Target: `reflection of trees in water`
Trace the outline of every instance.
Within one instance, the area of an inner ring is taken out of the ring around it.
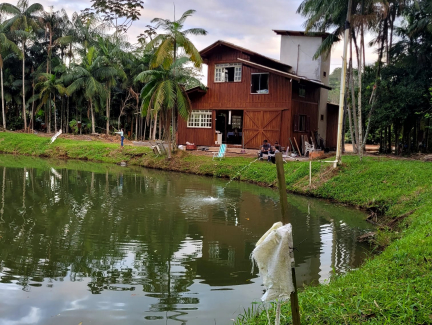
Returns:
[[[159,300],[154,308],[158,310],[172,310],[176,304],[196,304],[199,299],[181,296],[193,282],[196,272],[190,261],[194,256],[183,255],[180,261],[173,260],[173,253],[178,251],[187,234],[186,220],[177,215],[169,203],[146,211],[144,202],[150,204],[157,201],[154,197],[163,195],[169,197],[170,184],[153,177],[146,179],[120,175],[99,174],[65,170],[58,171],[60,178],[49,171],[13,169],[3,169],[2,186],[2,202],[6,202],[1,212],[0,232],[3,238],[0,243],[0,271],[3,275],[0,281],[6,283],[16,282],[26,291],[31,286],[40,285],[45,279],[60,280],[68,276],[70,281],[81,281],[89,277],[88,288],[94,295],[107,290],[123,291],[133,290],[142,285],[145,292]],[[179,264],[185,271],[171,274],[171,263]]]

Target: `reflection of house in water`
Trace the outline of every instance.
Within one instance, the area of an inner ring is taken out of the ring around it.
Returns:
[[[222,199],[205,203],[200,200],[205,193],[211,193],[218,190],[211,189],[211,184],[202,183],[202,188],[194,187],[194,191],[184,190],[182,199],[191,204],[195,201],[199,201],[196,208],[188,212],[189,227],[188,231],[190,235],[203,240],[202,257],[192,262],[196,264],[197,275],[203,279],[203,283],[207,283],[213,286],[223,286],[248,283],[250,279],[256,277],[256,272],[252,275],[249,257],[257,240],[272,224],[280,220],[280,212],[279,207],[272,198],[275,193],[271,192],[260,196],[242,189],[242,185],[227,191]],[[309,284],[330,277],[333,268],[338,272],[344,271],[348,268],[357,267],[361,259],[356,244],[357,231],[351,231],[351,227],[342,222],[341,218],[348,213],[355,214],[353,220],[359,219],[359,214],[352,210],[327,207],[323,201],[314,201],[308,214],[308,201],[297,198],[292,201],[290,197],[292,222],[294,231],[294,243],[299,246],[295,250],[298,284]]]

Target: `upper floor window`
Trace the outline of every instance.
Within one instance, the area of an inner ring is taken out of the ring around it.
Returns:
[[[242,65],[239,63],[229,63],[227,64],[216,64],[215,67],[215,82],[239,82],[241,81],[242,69]]]
[[[211,128],[212,126],[212,111],[210,110],[192,110],[192,111],[188,119],[187,125],[188,127],[203,128]]]
[[[306,97],[306,91],[305,87],[300,85],[299,88],[299,97]]]
[[[267,73],[253,73],[251,76],[251,93],[254,94],[268,94],[269,92],[269,74]]]

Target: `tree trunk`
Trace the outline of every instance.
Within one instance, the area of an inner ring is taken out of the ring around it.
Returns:
[[[69,109],[70,111],[69,102],[69,96],[67,96],[66,116],[66,133],[69,133],[69,117],[70,119],[69,113],[70,115]]]
[[[55,94],[53,97],[53,105],[54,111],[53,109],[54,117],[54,133],[56,133],[58,129],[57,122],[56,109],[55,98]]]
[[[32,106],[31,121],[32,133],[33,135],[34,127],[34,119],[35,115],[34,108],[35,102],[33,99]],[[32,96],[34,97],[35,88],[35,84],[33,79],[32,88]]]
[[[95,130],[95,121],[93,108],[92,103],[92,101],[90,101],[90,108],[91,114],[92,128],[92,132],[93,134],[96,133]]]
[[[146,133],[147,123],[145,119],[143,117],[144,128],[143,132],[142,141],[145,141],[146,137]]]
[[[394,127],[395,144],[395,155],[399,155],[400,154],[399,147],[399,127],[395,122]]]
[[[136,115],[135,122],[135,141],[137,141],[138,137],[138,121],[139,119],[138,114],[138,110]]]
[[[23,57],[22,62],[22,84],[23,90],[22,88],[23,100],[23,112],[24,128],[26,133],[27,131],[27,126],[26,113],[25,90],[25,42],[23,39],[23,46],[22,53]]]
[[[154,115],[150,114],[149,129],[149,140],[152,140],[152,128],[153,116]]]
[[[51,96],[49,96],[48,103],[48,109],[47,107],[48,115],[48,127],[47,129],[48,133],[51,133],[51,121],[52,123],[51,116],[52,118],[51,113]]]
[[[165,131],[165,137],[168,144],[168,147],[167,158],[170,159],[173,157],[171,155],[172,151],[172,147],[171,136],[170,132]],[[171,126],[170,124],[171,118],[169,113],[168,111],[165,117],[166,123],[165,122],[166,130],[169,130]]]
[[[162,119],[160,116],[159,121],[159,140],[163,140],[163,132],[162,123]]]
[[[359,87],[358,94],[358,117],[357,115],[358,121],[358,136],[359,140],[358,145],[358,152],[360,160],[362,159],[363,155],[363,148],[362,125],[362,57],[364,44],[364,40],[363,25],[361,27],[360,54],[358,72]],[[363,12],[363,7],[362,9],[362,14]]]
[[[80,126],[79,130],[80,136],[82,133],[82,112],[80,108],[80,118],[81,128]]]
[[[353,143],[355,143],[355,150],[354,148],[354,144],[353,147],[354,153],[358,153],[358,145],[359,141],[358,132],[357,113],[355,99],[356,99],[355,94],[354,76],[354,72],[352,64],[352,60],[353,56],[352,51],[352,43],[351,41],[350,58],[351,56],[350,65],[350,72],[351,70],[350,77],[351,94],[352,106],[352,112],[354,128],[354,136]],[[355,39],[355,34],[353,29],[352,34],[354,41]],[[356,45],[356,53],[358,56],[358,50]],[[358,58],[357,56],[357,62],[359,62]]]
[[[152,139],[155,140],[156,140],[156,135],[157,125],[158,115],[156,112],[153,126],[153,132]]]
[[[388,130],[388,153],[390,153],[391,155],[392,151],[392,143],[391,138],[392,140],[391,133],[391,125],[389,125]]]
[[[5,113],[4,96],[4,92],[3,75],[3,61],[0,53],[1,65],[0,69],[1,83],[1,88],[2,106],[2,111],[3,127],[6,131],[6,118]]]
[[[110,110],[110,104],[111,94],[111,90],[109,90],[108,93],[106,108],[106,135],[109,135],[109,128]]]

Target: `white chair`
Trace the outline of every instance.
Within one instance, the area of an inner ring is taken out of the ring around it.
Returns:
[[[309,144],[309,142],[305,141],[305,151],[304,155],[306,156],[306,155],[309,151],[309,156],[311,152],[315,151],[314,145]]]

